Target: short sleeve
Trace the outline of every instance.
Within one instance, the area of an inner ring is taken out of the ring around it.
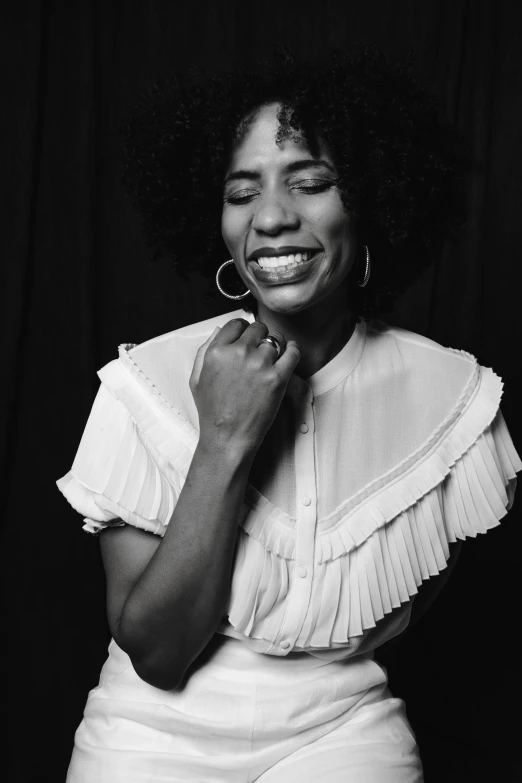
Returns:
[[[102,382],[97,394],[70,471],[56,482],[59,489],[75,510],[84,516],[84,531],[95,534],[107,527],[121,526],[126,523],[159,535],[163,535],[182,487],[182,478],[172,469],[166,470],[164,459],[133,417],[127,406]]]

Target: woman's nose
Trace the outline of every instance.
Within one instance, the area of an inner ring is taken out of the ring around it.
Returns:
[[[262,196],[257,202],[257,208],[253,219],[252,226],[255,230],[266,233],[273,234],[277,233],[283,229],[294,228],[299,227],[299,217],[296,211],[280,197],[273,195]]]

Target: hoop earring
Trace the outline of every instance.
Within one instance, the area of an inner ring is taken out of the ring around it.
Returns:
[[[237,300],[242,299],[250,293],[249,288],[243,295],[232,295],[225,292],[220,284],[219,279],[220,274],[224,268],[230,264],[234,264],[233,258],[222,264],[217,271],[216,276],[216,283],[217,287],[222,294],[226,297],[230,299]]]
[[[365,272],[362,281],[356,284],[360,287],[365,287],[368,283],[371,273],[371,260],[369,251],[368,246],[365,246],[366,250],[366,255]]]

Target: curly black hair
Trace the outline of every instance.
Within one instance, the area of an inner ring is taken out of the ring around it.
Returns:
[[[313,155],[319,154],[319,138],[326,143],[337,168],[339,189],[344,208],[356,217],[360,243],[370,248],[373,274],[367,287],[350,286],[350,304],[360,316],[373,317],[390,310],[396,296],[420,275],[423,269],[440,257],[445,239],[455,237],[453,229],[464,222],[466,182],[471,163],[465,139],[458,129],[445,120],[434,94],[415,80],[411,56],[400,62],[365,42],[344,52],[333,50],[322,60],[299,62],[287,47],[278,46],[273,56],[245,69],[230,68],[212,75],[194,65],[154,84],[117,126],[124,139],[122,183],[142,215],[144,236],[152,251],[151,258],[168,255],[182,278],[191,270],[198,270],[203,277],[212,278],[228,254],[220,229],[224,177],[234,143],[245,133],[257,108],[276,101],[280,103],[278,140],[303,137]],[[252,294],[240,302],[245,310],[256,313],[257,303]],[[237,294],[245,290],[241,280]]]

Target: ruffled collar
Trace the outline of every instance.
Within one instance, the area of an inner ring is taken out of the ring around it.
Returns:
[[[304,387],[310,389],[314,397],[327,392],[343,380],[355,369],[363,354],[366,342],[367,328],[367,321],[361,318],[356,324],[352,335],[340,351],[324,366],[312,375],[304,380],[292,373],[292,385],[298,388]],[[239,316],[252,323],[256,320],[254,314],[241,310]]]

